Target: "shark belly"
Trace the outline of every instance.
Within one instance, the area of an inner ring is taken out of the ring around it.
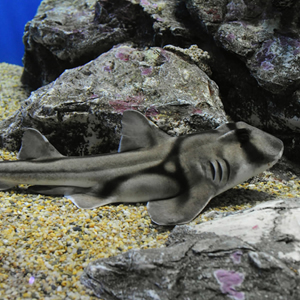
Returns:
[[[111,203],[124,202],[128,203],[137,202],[147,202],[153,200],[167,199],[179,193],[180,191],[180,187],[176,180],[167,176],[156,174],[147,173],[143,174],[139,174],[128,176],[122,176],[115,178],[115,180],[101,184],[101,186],[97,186],[94,192],[99,198],[105,198],[110,199]]]

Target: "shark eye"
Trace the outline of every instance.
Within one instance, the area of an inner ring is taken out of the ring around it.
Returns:
[[[245,128],[241,128],[243,129],[238,129],[236,130],[236,134],[238,139],[241,144],[245,144],[245,143],[249,142],[250,134],[249,130]]]

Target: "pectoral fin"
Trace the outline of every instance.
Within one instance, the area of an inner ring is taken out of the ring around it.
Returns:
[[[189,190],[175,197],[164,200],[151,201],[147,203],[148,212],[153,222],[159,225],[173,225],[184,224],[193,220],[205,207],[211,198],[215,196],[214,189],[210,187],[204,187],[200,185]]]
[[[71,195],[64,196],[67,198],[71,200],[78,208],[89,209],[95,208],[101,206],[103,206],[115,202],[110,199],[102,199],[98,197],[92,195],[86,194],[73,194]]]

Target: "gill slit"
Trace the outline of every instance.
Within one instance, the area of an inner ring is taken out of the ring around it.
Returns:
[[[211,172],[212,180],[215,181],[218,179],[218,182],[223,182],[221,181],[226,180],[226,184],[229,181],[230,177],[231,170],[229,162],[225,159],[223,159],[221,160],[209,161],[210,168]],[[226,172],[227,174],[226,178],[225,179]]]

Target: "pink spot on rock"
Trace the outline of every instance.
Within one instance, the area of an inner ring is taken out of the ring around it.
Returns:
[[[154,20],[156,20],[160,22],[164,22],[164,19],[157,15],[152,16],[156,19]]]
[[[123,113],[124,111],[133,109],[137,109],[133,103],[126,102],[126,101],[119,100],[115,100],[113,101],[109,101],[109,104],[113,107],[115,111]]]
[[[241,263],[241,258],[243,254],[243,252],[239,250],[231,254],[231,256],[230,256],[234,264],[238,264]]]
[[[192,112],[192,114],[201,114],[204,112],[202,110],[195,108],[194,109]]]
[[[129,48],[121,47],[121,49],[120,47],[115,55],[115,57],[119,59],[120,60],[125,61],[129,61],[131,53],[133,52],[133,49]]]
[[[115,111],[123,113],[124,111],[132,109],[133,110],[137,110],[141,105],[142,107],[142,103],[144,100],[144,95],[140,94],[136,95],[130,96],[127,96],[125,100],[117,100],[119,99],[109,101],[109,104],[113,107]]]
[[[256,225],[251,228],[254,230],[258,229],[258,225]]]
[[[103,71],[109,72],[110,73],[111,72],[111,68],[108,66],[104,66],[103,69]]]
[[[236,36],[232,33],[231,33],[227,35],[226,38],[227,40],[231,42],[234,41],[235,37]]]
[[[143,5],[147,6],[151,6],[155,8],[157,8],[157,4],[155,3],[151,4],[149,1],[145,0],[140,0],[140,4]]]
[[[103,71],[106,72],[111,73],[113,69],[114,65],[113,63],[109,62],[105,64],[102,68]]]
[[[215,8],[209,8],[211,9],[204,10],[209,17],[210,15],[210,20],[214,22],[218,22],[222,21],[221,12],[219,9]]]
[[[94,99],[99,98],[99,95],[95,94],[91,94],[90,97],[90,99]]]
[[[216,279],[220,285],[221,292],[236,300],[244,300],[246,295],[242,292],[237,291],[234,287],[236,286],[240,286],[242,283],[244,279],[244,275],[242,273],[220,269],[221,270],[217,270],[213,273]]]
[[[141,0],[140,3],[140,4],[145,5],[150,5],[150,2],[146,0]]]
[[[160,54],[162,57],[162,61],[165,62],[170,62],[169,54],[168,54],[166,50],[162,49],[161,48]]]
[[[142,75],[146,76],[151,74],[153,70],[153,68],[151,67],[140,67],[141,72],[141,76]]]
[[[265,61],[261,63],[261,67],[265,70],[267,71],[272,70],[274,69],[274,65],[270,62],[269,61]]]

